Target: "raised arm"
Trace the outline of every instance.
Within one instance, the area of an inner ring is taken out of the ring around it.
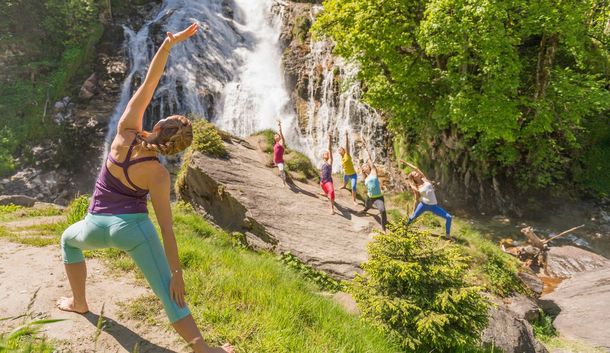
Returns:
[[[142,122],[144,113],[151,100],[155,90],[163,73],[171,49],[174,45],[183,41],[194,35],[198,29],[198,24],[193,24],[185,30],[175,34],[167,32],[167,37],[157,51],[151,62],[145,79],[128,103],[126,108],[118,124],[118,132],[131,129],[138,131],[142,130]]]
[[[284,147],[286,147],[285,139],[283,133],[281,123],[282,122],[278,120],[278,127],[280,138],[280,144]]]
[[[328,144],[329,158],[329,162],[332,166],[333,161],[332,144],[332,133],[329,132],[328,137]]]
[[[347,154],[351,156],[350,151],[349,137],[349,133],[347,130],[345,133],[346,140],[345,145],[345,150]]]
[[[424,179],[428,179],[427,178],[423,172],[416,166],[415,165],[401,159],[400,161],[408,166],[422,175]]]
[[[368,147],[365,142],[364,147],[365,145],[365,151],[366,153],[368,158],[368,162],[371,168],[371,173],[375,175],[377,175],[377,170],[376,168],[374,159],[373,159]]]

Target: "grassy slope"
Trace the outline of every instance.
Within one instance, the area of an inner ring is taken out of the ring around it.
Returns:
[[[236,245],[236,241],[229,235],[215,228],[184,207],[174,207],[175,228],[187,285],[188,300],[196,320],[204,329],[205,339],[217,343],[227,341],[234,343],[241,352],[309,352],[364,352],[379,353],[400,351],[393,344],[375,330],[318,293],[320,289],[280,262],[276,255],[264,253],[256,253]],[[126,316],[133,316],[153,323],[161,310],[158,302],[153,298],[142,297],[126,305]],[[134,269],[131,260],[122,253],[114,250],[100,250],[87,255],[105,258],[116,268],[127,270]],[[57,243],[64,224],[40,227],[42,241],[38,245]],[[2,233],[8,237],[13,232],[5,229]],[[16,237],[12,239],[19,241],[24,239]],[[35,243],[28,239],[27,244]]]
[[[243,352],[399,352],[397,348],[376,331],[319,294],[320,289],[284,264],[273,254],[252,252],[241,246],[238,239],[210,225],[187,207],[177,204],[174,208],[175,227],[187,285],[188,299],[197,322],[204,327],[206,339],[215,342],[231,341]],[[496,273],[485,266],[491,257],[499,256],[510,263],[494,244],[484,239],[484,235],[457,220],[454,234],[461,239],[459,243],[473,259],[472,274],[491,291],[496,291],[503,286],[510,286],[513,280],[511,269]],[[53,224],[40,224],[18,229],[0,228],[0,236],[30,245],[43,246],[58,243],[60,235],[67,225],[66,221]],[[150,324],[166,323],[160,304],[154,296],[143,296],[125,304],[125,317],[136,318]],[[538,335],[549,348],[561,348],[574,352],[596,353],[600,351],[579,342],[565,340],[546,327],[537,327]],[[61,211],[54,208],[31,209],[11,206],[0,206],[0,223],[33,217],[58,215]],[[88,251],[86,256],[103,258],[111,266],[120,271],[134,271],[135,267],[129,257],[117,250]],[[404,195],[389,196],[389,204],[395,221],[399,220],[409,201]],[[415,225],[427,227],[442,234],[442,224],[433,216],[425,216]],[[25,230],[38,234],[25,236],[15,234]]]

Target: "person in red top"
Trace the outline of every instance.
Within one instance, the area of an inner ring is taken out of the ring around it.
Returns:
[[[273,147],[273,159],[276,166],[278,167],[280,176],[283,182],[283,186],[286,186],[286,175],[285,171],[284,158],[283,159],[285,148],[285,139],[283,135],[281,123],[282,122],[278,121],[278,127],[279,133],[274,135],[274,139],[275,143]]]

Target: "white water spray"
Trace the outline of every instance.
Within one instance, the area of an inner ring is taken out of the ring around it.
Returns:
[[[359,84],[355,81],[356,68],[335,60],[330,53],[330,46],[323,43],[311,43],[311,53],[307,59],[311,77],[317,74],[323,78],[318,88],[310,79],[308,119],[307,127],[299,127],[284,82],[281,61],[280,37],[282,12],[285,5],[274,0],[165,0],[152,17],[138,31],[125,27],[124,49],[129,59],[130,70],[123,84],[119,102],[110,121],[106,144],[106,152],[116,132],[116,126],[131,96],[145,77],[150,61],[168,31],[177,32],[194,22],[209,30],[202,30],[195,36],[173,48],[165,71],[145,116],[144,129],[151,129],[155,122],[169,115],[193,113],[213,122],[222,129],[241,136],[246,136],[264,129],[276,129],[276,120],[281,120],[290,147],[301,150],[316,163],[326,146],[327,135],[330,130],[339,135],[339,142],[343,143],[345,130],[350,132],[352,147],[357,146],[357,137],[362,136],[373,145],[378,145],[372,140],[379,136],[380,116],[358,101],[360,94]],[[336,83],[337,75],[350,84],[341,88]],[[315,95],[316,90],[322,90],[321,97]]]

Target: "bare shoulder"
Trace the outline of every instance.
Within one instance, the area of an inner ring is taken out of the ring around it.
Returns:
[[[148,181],[149,189],[162,186],[169,184],[170,180],[170,174],[168,170],[164,166],[159,163],[155,161],[148,162],[144,162],[151,164],[147,167]]]

